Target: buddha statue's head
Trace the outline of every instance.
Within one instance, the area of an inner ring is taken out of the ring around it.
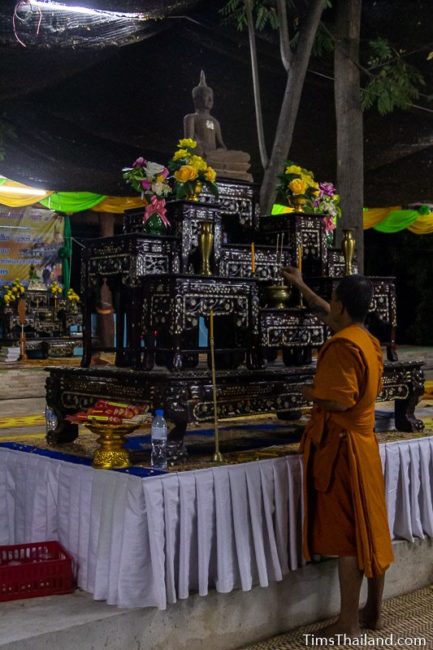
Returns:
[[[192,96],[195,108],[201,110],[207,109],[208,110],[212,109],[213,105],[213,92],[212,88],[208,87],[206,83],[205,72],[202,70],[200,74],[200,80],[199,85],[193,88],[192,92]]]

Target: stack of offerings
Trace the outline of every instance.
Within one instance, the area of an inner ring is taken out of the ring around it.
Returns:
[[[65,416],[67,420],[75,424],[94,424],[96,423],[114,425],[140,425],[150,420],[149,416],[145,413],[145,407],[141,406],[103,400],[98,400],[95,405],[83,411],[71,415]]]
[[[20,347],[2,347],[0,350],[0,362],[13,363],[19,360],[20,354]]]

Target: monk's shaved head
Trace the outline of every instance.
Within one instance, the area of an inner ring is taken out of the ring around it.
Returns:
[[[356,322],[364,322],[373,296],[373,286],[369,279],[361,275],[353,275],[344,277],[335,289],[335,298],[340,301],[352,320]]]

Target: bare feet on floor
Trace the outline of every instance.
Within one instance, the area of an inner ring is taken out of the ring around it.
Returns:
[[[359,613],[359,623],[361,628],[366,628],[372,630],[378,630],[382,629],[384,625],[382,617],[380,613],[375,612],[371,611],[364,607]]]
[[[336,641],[340,643],[342,642],[342,637],[344,636],[351,639],[358,638],[361,634],[360,627],[356,625],[347,625],[338,620],[332,624],[320,629],[315,632],[315,636],[320,637],[325,637],[327,638],[336,637]],[[340,640],[338,637],[340,635]]]

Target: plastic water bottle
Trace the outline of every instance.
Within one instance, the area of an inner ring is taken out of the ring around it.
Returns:
[[[47,405],[46,404],[45,409],[46,432],[47,434],[52,431],[53,431],[57,428],[58,422],[58,420],[55,412],[52,408]]]
[[[167,469],[167,426],[163,409],[156,409],[154,418],[153,418],[151,426],[151,442],[152,446],[151,457],[151,466],[160,469]]]

